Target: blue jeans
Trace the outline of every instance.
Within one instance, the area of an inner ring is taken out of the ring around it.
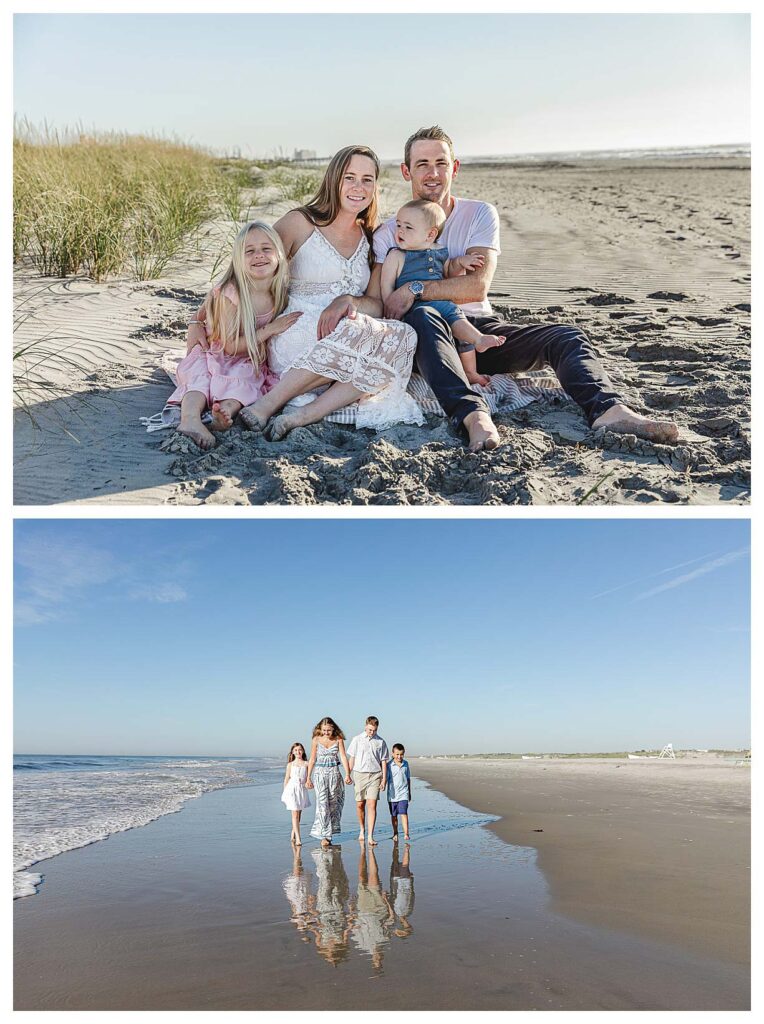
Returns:
[[[623,401],[612,385],[588,337],[576,327],[557,325],[514,325],[491,315],[466,318],[482,333],[505,336],[506,344],[477,354],[477,371],[488,374],[525,372],[551,366],[565,391],[582,409],[590,426],[608,408]],[[467,382],[448,323],[437,310],[434,303],[421,302],[414,305],[403,320],[417,331],[418,342],[415,358],[416,368],[427,381],[454,427],[459,430],[465,417],[475,411],[489,412],[486,402]]]

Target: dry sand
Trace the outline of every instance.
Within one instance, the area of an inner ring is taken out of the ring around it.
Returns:
[[[492,827],[506,842],[537,848],[539,865],[549,884],[553,910],[584,922],[635,934],[729,963],[744,964],[750,960],[750,768],[719,758],[697,756],[684,760],[544,759],[527,761],[500,759],[412,759],[412,771],[457,802],[481,812],[502,816]]]
[[[421,428],[397,427],[380,434],[324,424],[298,430],[282,443],[270,444],[235,429],[214,452],[203,454],[188,441],[144,432],[137,419],[160,410],[172,387],[157,365],[163,350],[182,346],[185,319],[203,295],[229,228],[213,223],[198,249],[176,263],[162,281],[140,283],[45,280],[22,269],[15,273],[17,320],[14,349],[31,344],[28,376],[41,383],[24,394],[27,407],[16,412],[16,504],[78,503],[253,504],[505,504],[746,503],[750,488],[750,171],[746,161],[727,158],[630,164],[616,161],[524,166],[467,166],[460,172],[458,194],[491,200],[501,212],[503,248],[491,296],[495,309],[515,322],[575,323],[591,336],[616,384],[636,409],[671,417],[681,426],[682,440],[676,449],[589,430],[576,404],[538,403],[497,418],[504,445],[495,452],[471,455],[437,416]],[[404,184],[391,169],[383,180],[382,209],[388,215],[406,196]],[[273,204],[254,212],[273,221],[285,205]]]

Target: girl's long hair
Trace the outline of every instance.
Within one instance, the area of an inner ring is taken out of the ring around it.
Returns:
[[[345,739],[345,735],[337,724],[331,717],[325,717],[318,722],[313,731],[312,736],[313,737],[320,735],[321,730],[324,725],[330,725],[333,730],[333,734],[332,738],[337,739]]]
[[[306,750],[303,744],[299,742],[296,742],[291,745],[287,761],[289,763],[295,760],[294,753],[293,754],[294,748],[299,746],[302,750],[302,756],[304,760],[307,760]]]
[[[243,226],[238,233],[234,242],[231,262],[220,281],[208,294],[205,301],[207,309],[206,316],[213,339],[221,341],[225,351],[229,354],[229,344],[235,349],[236,341],[240,335],[244,335],[248,352],[254,366],[257,370],[267,362],[266,344],[257,340],[256,315],[252,302],[248,275],[245,264],[245,252],[247,236],[251,230],[256,229],[266,234],[276,250],[278,265],[271,283],[270,292],[273,299],[273,318],[281,314],[288,303],[289,272],[288,262],[282,242],[276,231],[263,221],[251,221]],[[230,282],[239,295],[235,315],[226,314],[223,291]]]
[[[380,171],[379,157],[368,146],[354,145],[341,149],[331,159],[320,186],[314,197],[298,210],[313,224],[319,226],[331,224],[340,212],[340,193],[345,172],[353,156],[360,155],[372,160],[375,170],[375,185],[369,206],[360,214],[357,220],[369,243],[369,262],[372,267],[374,263],[373,250],[373,233],[378,223],[378,192],[377,187]]]

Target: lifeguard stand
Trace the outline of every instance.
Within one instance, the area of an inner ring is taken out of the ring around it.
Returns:
[[[659,755],[659,758],[666,758],[677,759],[673,748],[673,743],[667,743],[663,748]]]

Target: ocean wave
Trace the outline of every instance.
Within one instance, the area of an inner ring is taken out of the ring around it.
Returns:
[[[251,782],[241,767],[210,761],[180,761],[141,767],[95,771],[24,769],[14,777],[14,898],[33,895],[43,877],[27,870],[34,865],[59,854],[97,842],[119,832],[146,825],[162,816],[179,811],[187,801],[218,789]]]

